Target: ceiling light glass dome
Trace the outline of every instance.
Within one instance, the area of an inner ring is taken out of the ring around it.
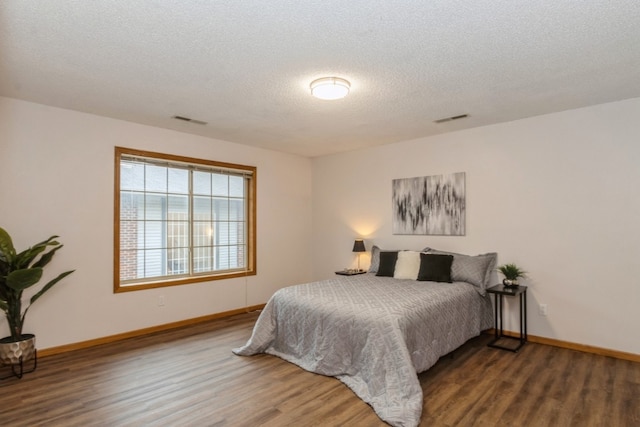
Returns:
[[[334,100],[344,98],[349,93],[350,87],[350,82],[344,79],[336,77],[325,77],[312,81],[310,84],[311,93],[314,97],[325,100]]]

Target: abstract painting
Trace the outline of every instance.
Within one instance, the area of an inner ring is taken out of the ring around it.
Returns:
[[[465,217],[466,205],[465,172],[451,174],[401,179],[394,179],[392,183],[393,212],[392,225],[392,234],[437,235],[451,235],[460,236],[465,235]]]

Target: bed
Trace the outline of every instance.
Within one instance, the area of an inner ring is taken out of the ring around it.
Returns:
[[[454,276],[455,261],[451,267],[453,283],[406,279],[377,275],[373,272],[354,276],[339,276],[327,280],[287,287],[279,290],[271,297],[259,317],[249,340],[244,346],[233,350],[234,354],[246,356],[262,353],[274,355],[315,373],[336,377],[372,407],[381,419],[394,426],[418,426],[423,404],[422,390],[417,375],[434,365],[440,357],[452,351],[493,324],[491,302],[484,292],[489,268],[495,267],[495,257],[483,262],[481,281],[475,284],[454,279],[468,276],[468,271]],[[458,262],[458,267],[471,265]]]

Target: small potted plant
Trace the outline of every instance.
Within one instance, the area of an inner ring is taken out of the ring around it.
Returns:
[[[0,308],[5,314],[11,335],[0,339],[0,363],[6,365],[19,365],[19,374],[13,371],[16,376],[22,376],[24,362],[34,359],[34,370],[35,368],[35,336],[31,334],[23,334],[23,326],[27,312],[31,305],[56,284],[75,270],[62,273],[47,283],[29,299],[28,304],[23,310],[22,292],[37,284],[42,277],[44,268],[63,245],[55,240],[58,236],[53,236],[17,254],[10,236],[4,229],[0,227]]]
[[[525,278],[527,273],[516,265],[512,263],[508,263],[498,267],[497,269],[504,277],[503,281],[503,285],[508,286],[519,286],[518,278]]]

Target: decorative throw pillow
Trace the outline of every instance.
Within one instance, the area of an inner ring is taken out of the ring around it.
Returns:
[[[423,281],[445,282],[452,283],[451,273],[451,269],[454,258],[452,255],[438,254],[420,253],[420,261],[419,272],[416,280]]]
[[[397,279],[408,279],[415,280],[417,279],[421,261],[420,252],[410,251],[400,251],[398,254],[393,277]]]
[[[380,276],[393,277],[394,275],[395,268],[398,255],[398,251],[380,251],[379,260],[380,258],[379,267],[377,271],[376,276]]]
[[[492,273],[495,268],[497,260],[497,253],[490,253],[473,256],[442,251],[433,250],[428,253],[435,254],[440,254],[453,255],[454,259],[451,268],[451,279],[454,281],[462,281],[470,283],[479,288],[480,295],[485,295],[485,289],[490,286]]]

